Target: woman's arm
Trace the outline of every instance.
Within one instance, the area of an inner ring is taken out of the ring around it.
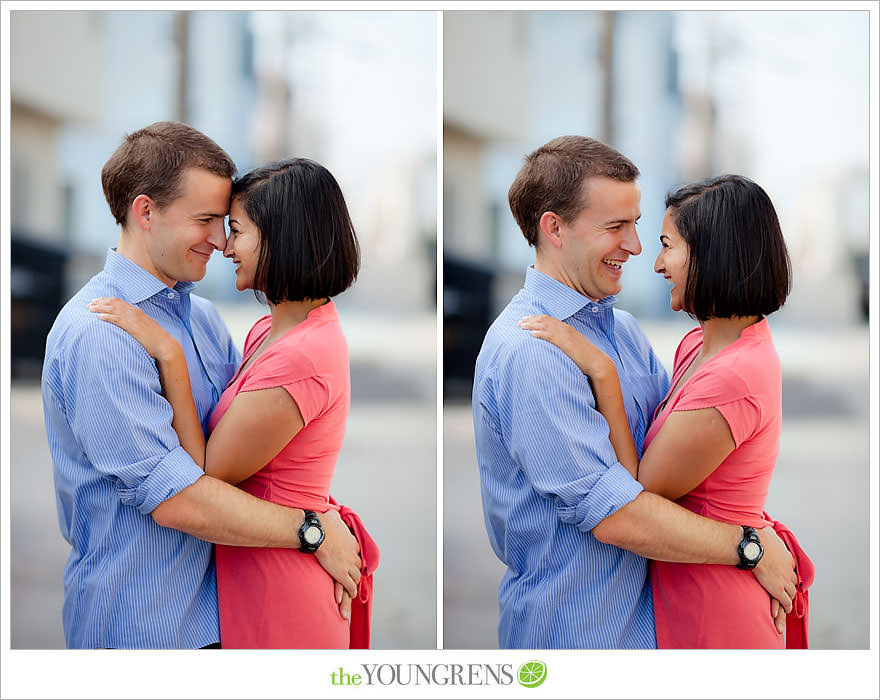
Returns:
[[[644,453],[640,462],[638,479],[647,490],[674,501],[689,492],[707,478],[736,447],[727,421],[715,407],[695,410],[672,411]]]
[[[155,321],[135,306],[116,298],[99,298],[87,305],[100,319],[116,325],[134,337],[157,362],[163,393],[174,411],[173,425],[182,445],[206,474],[236,485],[266,465],[305,426],[298,406],[286,390],[280,387],[239,393],[234,399],[206,442],[194,403],[185,357],[180,344]]]
[[[597,408],[609,424],[609,438],[619,462],[636,478],[638,474],[639,464],[638,455],[626,415],[616,366],[608,356],[582,334],[569,325],[552,317],[540,315],[525,317],[517,325],[531,331],[532,335],[546,340],[556,345],[571,358],[588,378],[592,387]]]
[[[206,441],[194,402],[185,355],[179,342],[162,328],[158,323],[138,308],[119,299],[103,297],[94,300],[86,307],[102,320],[113,324],[133,336],[157,362],[163,394],[173,409],[172,426],[177,434],[181,445],[190,455],[195,463],[204,469],[206,456]]]
[[[647,490],[674,501],[687,493],[707,478],[736,447],[726,420],[716,408],[672,412],[639,461],[624,409],[620,385],[615,366],[608,356],[574,328],[550,316],[529,316],[518,323],[521,327],[531,330],[532,334],[555,344],[567,354],[590,379],[598,409],[609,424],[611,442],[619,461],[632,473]]]
[[[283,386],[252,391],[242,391],[234,399],[212,432],[206,450],[206,473],[231,484],[237,484],[258,471],[282,450],[305,425],[297,403]]]

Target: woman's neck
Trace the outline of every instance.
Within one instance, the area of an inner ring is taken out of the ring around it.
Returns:
[[[286,301],[276,304],[270,304],[271,320],[271,329],[269,335],[273,339],[282,335],[306,319],[312,310],[330,301],[325,298],[320,300]]]
[[[740,338],[743,330],[757,322],[761,318],[758,316],[750,316],[746,317],[713,318],[700,322],[703,335],[702,355],[703,361],[713,356]]]

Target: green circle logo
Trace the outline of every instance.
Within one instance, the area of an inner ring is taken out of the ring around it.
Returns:
[[[528,661],[520,666],[518,672],[518,681],[523,687],[530,688],[534,688],[539,686],[545,681],[547,674],[547,669],[545,664],[540,661]]]

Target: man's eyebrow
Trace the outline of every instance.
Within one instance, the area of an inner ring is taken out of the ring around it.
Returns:
[[[627,223],[631,221],[638,222],[641,218],[641,214],[634,219],[628,218],[622,218],[606,221],[603,225],[607,226],[612,225]]]

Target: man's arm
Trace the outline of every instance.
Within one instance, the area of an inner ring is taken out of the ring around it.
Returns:
[[[70,340],[65,385],[68,400],[65,409],[78,444],[95,470],[115,484],[121,502],[169,526],[209,541],[247,546],[299,547],[298,529],[303,520],[303,511],[265,502],[205,475],[181,446],[171,425],[172,409],[162,396],[158,372],[152,358],[133,338],[120,329],[96,318]],[[316,553],[319,563],[352,593],[361,574],[356,541],[336,513],[322,515],[327,540]]]
[[[592,530],[594,536],[601,541],[652,559],[671,562],[733,565],[738,564],[737,547],[742,538],[741,526],[716,521],[700,516],[650,492],[642,492],[632,501],[598,523]],[[794,570],[794,559],[773,529],[769,527],[758,530],[764,549],[764,555],[752,573],[770,595],[782,604],[786,612],[790,612],[797,582]]]
[[[159,504],[151,513],[158,525],[172,528],[214,543],[237,546],[300,548],[298,532],[305,518],[302,510],[283,506],[259,499],[218,479],[206,475],[198,479],[195,483]],[[315,554],[321,566],[353,596],[357,595],[357,586],[361,575],[357,541],[342,521],[337,511],[331,509],[320,515],[326,538]]]

